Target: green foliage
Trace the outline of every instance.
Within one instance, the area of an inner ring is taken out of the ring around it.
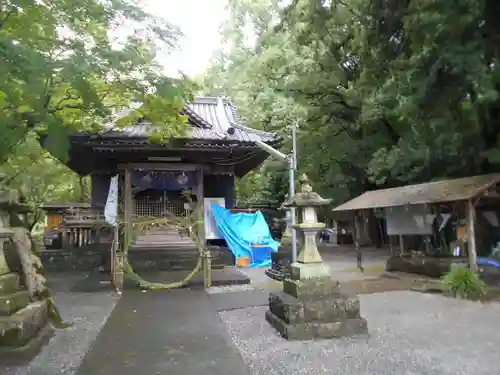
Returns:
[[[289,187],[288,166],[280,162],[269,160],[263,166],[260,170],[251,172],[236,183],[236,195],[237,201],[248,204],[255,203],[267,203],[278,207],[285,200],[285,196],[288,192]]]
[[[155,51],[158,43],[166,43],[170,48],[174,45],[178,31],[158,18],[143,11],[136,0],[66,0],[40,1],[6,0],[0,6],[0,74],[3,78],[0,87],[0,160],[7,158],[31,131],[47,136],[46,146],[55,157],[64,160],[67,154],[67,135],[76,131],[100,129],[102,125],[111,121],[116,111],[129,106],[132,100],[141,102],[142,106],[134,110],[125,118],[118,122],[118,126],[126,126],[140,117],[146,117],[160,127],[164,138],[183,133],[185,119],[178,112],[183,100],[190,97],[191,84],[183,79],[171,79],[164,76],[162,67],[155,62]]]
[[[66,202],[88,202],[90,198],[90,179],[86,177],[81,177],[70,170],[41,147],[35,134],[29,133],[24,141],[19,143],[17,147],[0,165],[0,185],[4,189],[17,192],[23,201],[31,205],[35,210],[28,219],[27,228],[32,229],[42,218],[42,211],[38,209],[43,203]]]
[[[291,122],[299,121],[299,173],[307,172],[315,183],[314,189],[340,203],[365,190],[426,181],[446,177],[454,177],[499,171],[500,98],[499,47],[496,41],[500,34],[500,7],[497,3],[471,0],[445,1],[420,0],[410,2],[371,0],[331,0],[295,0],[285,7],[273,0],[248,1],[232,0],[229,6],[231,18],[225,28],[225,52],[220,54],[205,77],[206,92],[226,94],[235,100],[239,110],[250,126],[278,132],[285,137],[285,149],[291,149],[287,137]],[[254,29],[256,43],[242,43],[247,29]]]
[[[487,290],[487,287],[484,281],[480,279],[478,275],[469,268],[457,268],[443,276],[442,281],[444,288],[456,298],[478,298],[484,296]]]

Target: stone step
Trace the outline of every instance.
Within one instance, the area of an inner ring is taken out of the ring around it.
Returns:
[[[16,273],[12,272],[4,275],[0,275],[0,295],[4,295],[8,294],[13,293],[19,290],[20,280],[20,276]]]
[[[192,247],[185,249],[135,249],[128,254],[129,261],[133,268],[137,271],[155,270],[159,271],[178,270],[189,270],[193,269],[197,262],[198,258],[198,250]],[[233,265],[234,261],[230,250],[225,248],[215,248],[211,249],[212,257],[212,267],[219,268],[229,265]]]
[[[0,316],[0,358],[4,348],[19,348],[25,346],[33,338],[38,335],[48,322],[48,313],[46,301],[36,301],[38,302],[31,303],[10,316]]]
[[[0,295],[0,316],[8,316],[26,307],[30,302],[30,296],[28,291],[21,290],[23,291],[19,291],[6,295]]]
[[[109,251],[100,253],[101,252],[79,251],[84,249],[75,249],[70,251],[66,250],[48,250],[41,252],[41,259],[45,271],[54,271],[58,272],[79,270],[77,271],[89,271],[98,267],[102,263],[105,258],[109,257]]]

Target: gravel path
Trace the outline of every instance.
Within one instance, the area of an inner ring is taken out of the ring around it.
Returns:
[[[220,315],[243,358],[253,375],[293,375],[297,374],[374,375],[486,375],[498,374],[500,366],[498,321],[500,316],[500,303],[485,304],[454,300],[449,298],[404,291],[361,296],[362,315],[368,319],[370,338],[347,339],[310,342],[289,342],[280,338],[270,327],[264,319],[265,307],[257,307],[221,312]]]
[[[56,302],[65,321],[72,323],[71,327],[57,331],[48,345],[45,345],[40,354],[27,366],[4,369],[0,368],[0,374],[5,375],[52,375],[59,374],[70,375],[74,374],[116,304],[118,297],[115,293],[56,293]]]

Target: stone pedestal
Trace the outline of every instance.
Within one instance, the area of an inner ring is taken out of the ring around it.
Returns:
[[[294,340],[329,339],[363,334],[367,333],[367,322],[360,314],[360,306],[359,299],[355,296],[349,296],[341,293],[339,283],[330,277],[328,268],[322,264],[315,267],[308,267],[292,265],[292,277],[283,280],[283,291],[270,293],[269,300],[269,309],[266,313],[266,319],[285,339]],[[313,274],[317,271],[318,277],[301,279],[295,278],[299,275]]]
[[[297,263],[290,265],[290,273],[283,281],[283,292],[270,293],[269,300],[269,309],[266,313],[266,319],[285,339],[292,340],[329,339],[364,334],[368,333],[366,320],[361,317],[359,299],[355,296],[351,296],[341,293],[339,282],[332,279],[329,267],[323,263],[316,245],[316,233],[324,227],[323,223],[318,222],[315,207],[327,204],[331,201],[324,199],[314,192],[304,176],[302,180],[303,184],[301,193],[297,194],[288,205],[302,208],[302,223],[294,227],[304,234],[303,245]]]
[[[12,230],[9,229],[9,218],[8,213],[0,209],[0,276],[6,274],[10,272],[5,256],[4,251],[4,242],[8,241],[11,236],[13,235]]]
[[[14,363],[18,360],[24,360],[35,355],[42,344],[52,331],[48,320],[48,309],[46,301],[33,301],[29,291],[21,283],[19,274],[10,270],[4,255],[5,246],[14,236],[14,231],[10,228],[9,217],[6,208],[15,209],[17,203],[10,201],[4,201],[0,200],[0,362],[5,363]]]

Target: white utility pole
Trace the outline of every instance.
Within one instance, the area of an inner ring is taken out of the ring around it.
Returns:
[[[295,171],[297,167],[296,133],[297,126],[295,122],[292,126],[292,152],[290,155],[286,155],[265,143],[261,141],[255,141],[256,145],[271,155],[277,158],[288,162],[289,166],[289,199],[293,199],[295,192]],[[297,260],[297,242],[296,229],[293,227],[296,223],[296,216],[295,207],[290,207],[292,236],[292,263],[295,263]]]

